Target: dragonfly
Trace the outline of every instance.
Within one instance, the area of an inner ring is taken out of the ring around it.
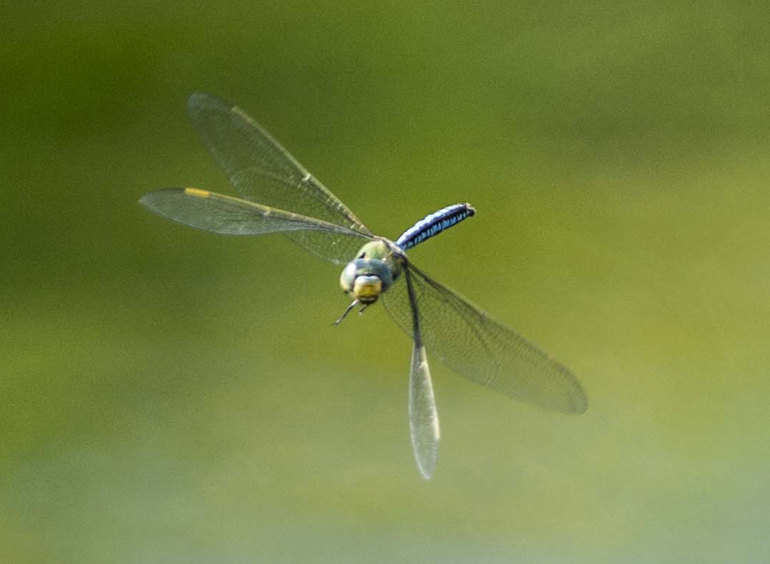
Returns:
[[[353,212],[316,179],[263,128],[238,107],[212,94],[197,92],[191,95],[187,104],[188,115],[212,156],[227,176],[241,198],[194,188],[167,188],[146,193],[139,202],[155,213],[182,224],[211,233],[242,236],[282,233],[312,254],[344,267],[339,281],[343,290],[353,300],[334,325],[338,325],[352,309],[360,306],[362,311],[381,299],[388,313],[413,341],[408,390],[408,410],[410,437],[418,470],[422,477],[430,480],[436,465],[441,431],[426,350],[434,354],[451,369],[475,382],[519,400],[557,412],[582,414],[588,407],[587,395],[573,372],[517,332],[501,324],[460,295],[433,279],[410,260],[406,251],[474,215],[476,209],[465,203],[448,206],[418,221],[394,241],[372,233]]]

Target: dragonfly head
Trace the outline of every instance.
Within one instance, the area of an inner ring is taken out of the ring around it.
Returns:
[[[379,297],[393,283],[393,276],[390,266],[380,259],[357,258],[346,265],[340,277],[340,284],[344,292],[348,293],[362,304],[370,304],[376,302]]]

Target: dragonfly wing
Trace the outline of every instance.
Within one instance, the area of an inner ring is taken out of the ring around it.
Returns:
[[[388,312],[408,334],[415,335],[410,313],[412,300],[416,303],[420,313],[422,339],[429,350],[451,368],[470,379],[515,398],[559,412],[582,413],[587,409],[588,400],[583,388],[570,370],[515,331],[497,322],[459,295],[435,281],[408,262],[406,267],[410,273],[412,291],[399,279],[382,297]]]
[[[430,479],[436,466],[440,433],[438,416],[430,373],[424,346],[419,346],[415,341],[413,349],[410,374],[409,393],[409,412],[410,436],[416,461],[421,475],[426,479]]]
[[[413,332],[413,347],[410,372],[408,409],[411,441],[415,458],[419,471],[423,478],[430,479],[435,469],[437,459],[440,436],[439,422],[428,362],[425,347],[422,343],[420,325],[420,314],[416,301],[412,300],[414,295],[410,278],[407,271],[407,287]]]
[[[233,235],[258,235],[272,233],[290,233],[294,234],[313,233],[319,245],[318,253],[331,253],[336,249],[342,257],[349,257],[362,243],[363,234],[338,225],[307,217],[232,197],[192,188],[170,188],[147,193],[139,202],[158,214],[188,226],[215,233]],[[339,242],[348,242],[345,249],[334,246]]]
[[[373,235],[350,210],[286,151],[269,133],[239,108],[211,94],[196,92],[188,100],[188,114],[208,149],[241,196],[245,199],[344,226],[367,235]]]

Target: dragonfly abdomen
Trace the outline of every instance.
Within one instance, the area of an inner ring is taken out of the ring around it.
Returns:
[[[397,239],[396,243],[402,250],[407,250],[453,226],[463,220],[475,214],[475,210],[469,203],[461,203],[448,206],[427,216],[416,223],[406,231]]]

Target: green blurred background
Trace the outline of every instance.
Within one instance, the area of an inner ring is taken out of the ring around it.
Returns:
[[[386,563],[563,563],[766,562],[770,559],[769,264],[770,35],[766,2],[407,2],[251,2],[5,2],[0,25],[0,235],[2,242],[0,356],[0,561],[11,563]],[[339,270],[306,254],[285,238],[225,238],[185,229],[150,214],[135,203],[146,190],[184,184],[233,194],[184,114],[185,98],[194,90],[210,91],[237,103],[263,124],[375,231],[392,238],[430,211],[460,200],[474,203],[478,216],[410,253],[421,267],[556,354],[578,374],[592,401],[585,416],[561,416],[511,401],[432,364],[444,440],[435,479],[424,483],[413,464],[405,413],[410,343],[379,306],[333,330],[330,325],[347,304],[337,285]]]

